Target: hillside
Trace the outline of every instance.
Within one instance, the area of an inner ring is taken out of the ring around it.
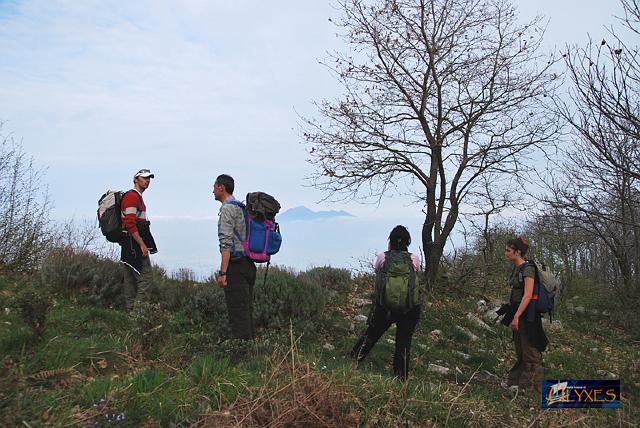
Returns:
[[[278,216],[278,221],[309,221],[342,217],[354,217],[351,214],[343,210],[335,211],[337,210],[321,211],[314,211],[304,206],[299,206],[297,207],[291,208],[285,211]]]
[[[297,274],[277,269],[270,272],[266,288],[256,283],[256,322],[261,326],[258,340],[246,349],[247,357],[233,365],[228,354],[245,345],[219,340],[224,334],[224,304],[219,292],[210,284],[177,283],[163,278],[160,291],[161,305],[142,306],[130,315],[121,310],[98,307],[91,303],[86,288],[64,293],[52,289],[51,307],[41,339],[25,324],[18,308],[25,289],[30,289],[36,278],[27,276],[2,276],[0,282],[1,323],[0,350],[5,356],[0,369],[0,423],[4,426],[174,426],[361,426],[630,426],[640,419],[637,404],[640,391],[638,340],[624,329],[624,313],[598,287],[586,285],[571,292],[552,325],[546,324],[552,346],[545,356],[546,378],[599,378],[619,375],[623,385],[624,396],[621,410],[541,410],[539,397],[515,395],[499,386],[514,358],[508,329],[491,323],[490,309],[499,303],[498,294],[454,287],[444,288],[428,301],[413,342],[413,367],[409,381],[403,384],[391,378],[394,327],[389,330],[364,362],[358,365],[345,356],[364,327],[372,278],[364,275],[351,280],[347,271],[323,268]]]

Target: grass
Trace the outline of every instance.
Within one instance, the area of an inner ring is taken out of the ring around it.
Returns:
[[[0,352],[4,357],[0,371],[0,425],[149,426],[255,426],[269,422],[276,426],[389,426],[629,426],[640,418],[636,405],[640,396],[638,338],[627,327],[629,319],[599,315],[578,316],[559,309],[556,315],[563,327],[546,327],[552,345],[544,356],[547,378],[600,378],[599,369],[616,373],[622,380],[624,396],[621,410],[540,410],[539,397],[523,395],[515,397],[498,386],[515,359],[509,330],[497,324],[490,333],[475,327],[465,315],[474,311],[481,294],[451,288],[437,294],[425,308],[413,341],[411,378],[404,384],[390,377],[395,329],[391,327],[364,361],[357,364],[345,355],[365,328],[364,323],[352,321],[357,314],[367,314],[368,308],[353,304],[356,298],[365,298],[370,291],[362,284],[348,296],[342,293],[327,307],[331,315],[312,331],[282,330],[262,330],[257,340],[246,349],[248,357],[233,366],[229,356],[238,345],[231,342],[215,344],[206,324],[190,323],[182,312],[170,313],[171,324],[146,352],[135,334],[135,319],[121,311],[93,307],[81,298],[56,297],[42,339],[35,336],[11,307],[11,298],[30,282],[29,277],[0,277],[0,326]],[[606,290],[586,283],[574,288],[571,302],[601,312],[619,310],[618,304],[606,298]],[[444,376],[429,371],[429,364],[445,365],[451,370]],[[480,338],[474,342],[457,330],[456,325],[466,327]],[[499,301],[500,295],[483,292],[482,297]]]

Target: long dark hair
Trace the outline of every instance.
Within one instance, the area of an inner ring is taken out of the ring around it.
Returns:
[[[397,225],[391,230],[389,237],[389,246],[391,250],[403,251],[407,251],[409,246],[411,242],[411,238],[409,232],[405,227],[401,225]]]

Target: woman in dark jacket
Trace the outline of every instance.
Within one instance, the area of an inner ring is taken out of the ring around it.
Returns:
[[[406,380],[409,370],[409,358],[412,336],[420,317],[421,311],[417,273],[420,267],[420,260],[418,256],[408,252],[408,247],[411,241],[410,234],[404,226],[397,225],[391,232],[389,236],[388,251],[378,255],[375,264],[377,288],[382,277],[386,276],[388,258],[392,260],[402,260],[402,264],[413,273],[414,286],[416,290],[415,295],[417,300],[409,310],[400,312],[387,309],[383,306],[381,297],[376,293],[370,314],[367,322],[368,326],[366,332],[360,338],[351,352],[351,356],[359,361],[364,359],[379,339],[394,322],[396,326],[395,349],[393,367],[395,376],[402,381]]]
[[[530,388],[541,389],[544,371],[542,358],[542,354],[546,349],[548,341],[542,327],[541,314],[535,311],[534,292],[534,287],[536,272],[535,265],[524,258],[529,248],[527,242],[521,238],[517,238],[508,241],[505,250],[505,258],[513,264],[513,269],[509,278],[508,282],[511,287],[510,304],[510,312],[509,316],[513,316],[510,326],[513,331],[513,337],[517,359],[516,363],[508,374],[507,385],[512,386],[516,385],[522,388]]]

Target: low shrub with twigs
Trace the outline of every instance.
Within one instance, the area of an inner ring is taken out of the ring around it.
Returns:
[[[262,387],[253,391],[251,396],[241,396],[228,408],[207,415],[193,426],[198,427],[225,426],[260,427],[264,426],[275,427],[309,426],[338,427],[355,427],[361,423],[361,407],[356,396],[345,385],[338,383],[333,375],[326,376],[318,372],[315,366],[302,358],[298,352],[295,340],[291,336],[291,345],[285,353],[275,351],[269,361],[269,369],[262,374]]]

